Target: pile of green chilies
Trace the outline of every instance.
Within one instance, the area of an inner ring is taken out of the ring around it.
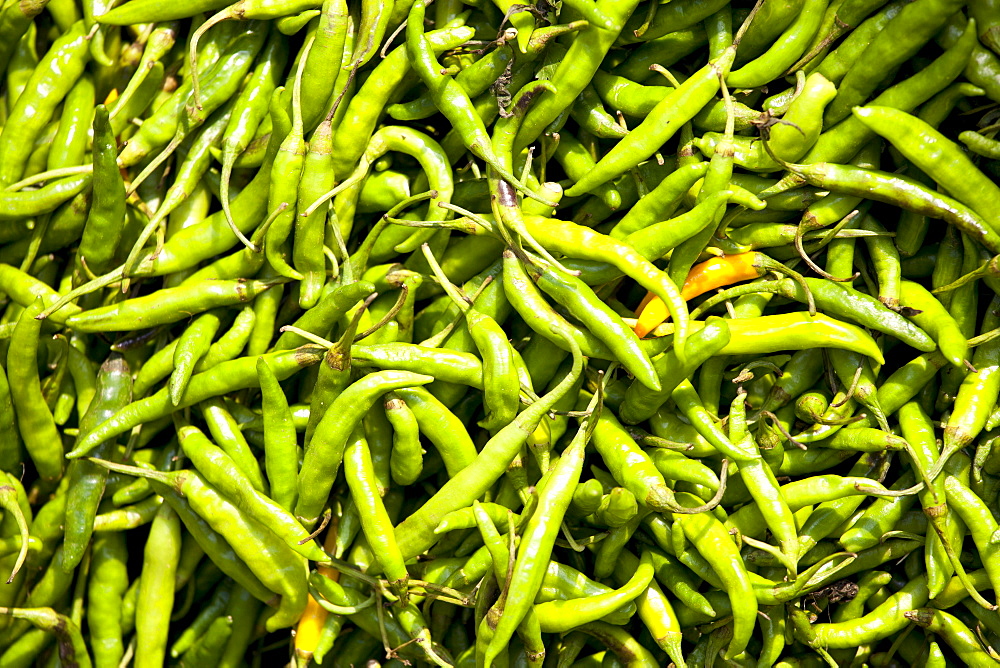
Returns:
[[[1000,0],[545,0],[415,0],[4,0],[0,14],[0,667],[456,666],[587,668],[602,666],[996,666],[1000,654],[1000,304]]]

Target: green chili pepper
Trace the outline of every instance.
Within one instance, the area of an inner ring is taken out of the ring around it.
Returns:
[[[174,573],[180,553],[180,520],[176,512],[168,505],[161,505],[151,527],[151,532],[144,551],[143,567],[138,594],[136,614],[137,665],[149,666],[161,664],[166,656],[169,622],[174,600]]]
[[[351,432],[357,422],[378,397],[389,391],[428,383],[434,378],[416,373],[387,371],[374,373],[350,386],[334,400],[317,425],[298,476],[298,498],[295,505],[295,515],[303,519],[306,525],[311,525],[317,520],[323,509],[333,483],[333,474],[338,470]]]
[[[107,470],[86,461],[80,460],[71,463],[68,474],[71,480],[67,503],[69,510],[67,514],[64,562],[68,568],[74,568],[80,563],[94,527],[94,521],[107,479]],[[114,353],[102,366],[97,376],[96,395],[80,422],[81,432],[89,431],[129,403],[132,393],[132,381],[127,362]],[[116,443],[112,440],[98,446],[95,453],[99,458],[113,458],[117,449]]]
[[[133,402],[87,434],[69,455],[73,457],[83,456],[108,439],[125,432],[140,424],[170,415],[173,411],[234,390],[254,386],[258,383],[255,357],[248,357],[221,363],[210,370],[194,376],[180,405],[174,407],[165,388],[148,398]],[[318,362],[321,355],[315,347],[305,347],[291,351],[272,353],[266,356],[269,364],[273,364],[275,375],[280,380],[287,378],[300,369]]]

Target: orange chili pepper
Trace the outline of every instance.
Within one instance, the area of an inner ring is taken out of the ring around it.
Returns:
[[[681,290],[681,296],[686,301],[717,288],[760,277],[770,270],[768,259],[756,251],[732,255],[712,258],[692,267]],[[633,329],[639,337],[644,336],[670,317],[669,312],[664,303],[652,293],[648,293],[636,310],[637,321]]]
[[[302,661],[310,661],[319,640],[329,612],[318,604],[312,595],[309,595],[306,607],[297,625],[294,642],[296,656]],[[335,518],[324,539],[324,548],[329,554],[335,550],[337,535],[337,522]],[[339,571],[329,565],[317,564],[317,571],[334,581],[339,580]]]

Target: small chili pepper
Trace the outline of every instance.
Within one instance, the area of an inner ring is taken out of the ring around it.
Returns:
[[[634,384],[629,386],[619,410],[621,419],[630,424],[636,424],[652,416],[668,399],[676,386],[684,379],[688,377],[708,359],[718,354],[731,340],[730,330],[726,321],[712,318],[708,321],[703,329],[689,338],[684,350],[683,358],[673,349],[653,358],[653,364],[662,388],[658,391],[652,391],[645,387]]]
[[[262,408],[265,418],[264,430],[265,444],[265,462],[271,497],[276,503],[287,511],[291,511],[294,506],[296,495],[295,481],[297,476],[297,439],[290,409],[283,391],[274,373],[263,358],[257,360],[257,370],[262,396]]]
[[[923,287],[910,281],[901,281],[901,305],[920,312],[910,317],[913,322],[925,329],[935,340],[948,361],[956,366],[963,366],[968,349],[966,339],[955,320],[947,312],[938,300]]]
[[[543,417],[575,384],[582,370],[582,360],[578,350],[574,350],[574,359],[571,371],[551,390],[520,413],[513,422],[499,431],[483,447],[475,461],[449,480],[428,502],[396,527],[395,533],[405,559],[421,552],[434,543],[433,530],[447,513],[470,505],[486,489],[494,484],[499,479]],[[567,334],[567,341],[572,341]]]
[[[744,650],[754,627],[757,608],[757,602],[743,561],[737,549],[722,524],[709,513],[674,515],[685,536],[718,574],[731,601],[734,620],[733,636],[725,653],[730,656],[736,656]],[[689,503],[697,503],[696,497],[688,494],[678,495]]]
[[[922,575],[911,580],[900,590],[867,614],[855,620],[836,623],[810,625],[803,612],[793,608],[789,610],[796,637],[811,646],[835,649],[840,648],[855,647],[862,643],[875,641],[881,638],[888,637],[902,629],[909,620],[904,616],[904,612],[924,605],[928,599],[926,578]]]
[[[87,618],[90,642],[96,667],[104,668],[120,662],[125,652],[120,608],[129,583],[127,568],[127,555],[126,536],[124,532],[110,532],[96,536],[93,543],[88,587],[89,607]]]
[[[76,319],[66,325],[80,332],[125,331],[152,327],[177,321],[192,313],[201,312],[215,307],[245,302],[288,279],[275,278],[266,280],[215,281],[205,284],[174,288],[145,297],[139,297],[110,306],[90,310],[71,317]]]
[[[765,53],[738,69],[726,75],[726,84],[735,87],[750,88],[764,85],[777,77],[796,62],[805,51],[809,42],[819,29],[827,3],[822,0],[806,0],[792,22]]]

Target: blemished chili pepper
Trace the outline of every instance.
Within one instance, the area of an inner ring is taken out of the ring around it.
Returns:
[[[863,123],[891,141],[895,147],[917,166],[945,187],[958,199],[972,208],[995,230],[1000,225],[993,207],[1000,201],[1000,191],[962,152],[957,146],[923,121],[904,112],[874,105],[858,108],[855,114]]]
[[[80,628],[68,616],[58,613],[50,607],[22,608],[0,607],[0,614],[7,615],[15,619],[26,620],[32,625],[38,628],[54,634],[59,638],[60,651],[66,656],[66,661],[73,662],[82,668],[88,668],[92,665],[87,646],[84,641]]]
[[[815,163],[807,166],[792,166],[792,170],[811,184],[846,194],[859,196],[887,202],[932,217],[943,219],[989,248],[1000,247],[1000,238],[996,233],[996,223],[983,214],[965,206],[960,202],[932,191],[917,181],[906,177],[873,170],[858,169],[826,163]]]
[[[904,612],[923,605],[928,600],[926,578],[922,575],[913,579],[905,586],[867,614],[857,619],[838,623],[809,625],[802,612],[791,610],[793,626],[797,637],[802,638],[808,645],[816,647],[840,648],[855,646],[860,643],[869,642],[891,635],[909,621]]]

